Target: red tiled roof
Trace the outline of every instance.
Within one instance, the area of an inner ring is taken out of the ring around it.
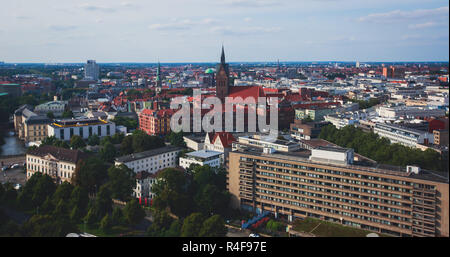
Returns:
[[[232,146],[232,142],[236,141],[236,140],[231,133],[227,132],[216,132],[213,139],[211,143],[214,143],[217,138],[221,138],[220,139],[222,143],[224,148],[228,148]]]

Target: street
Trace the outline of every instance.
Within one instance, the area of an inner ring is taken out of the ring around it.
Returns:
[[[13,184],[21,184],[22,186],[25,184],[26,180],[26,175],[23,170],[23,167],[20,166],[20,167],[13,169],[8,169],[5,171],[0,171],[0,182],[3,184],[7,182],[9,182]]]

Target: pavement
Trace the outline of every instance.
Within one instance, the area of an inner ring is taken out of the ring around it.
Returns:
[[[23,167],[19,167],[19,168],[12,169],[8,169],[5,171],[0,171],[0,183],[4,183],[9,182],[13,184],[20,184],[23,186],[26,182],[26,175],[23,170]]]

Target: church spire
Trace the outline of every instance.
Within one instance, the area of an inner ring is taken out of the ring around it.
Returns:
[[[222,44],[221,62],[223,64],[225,64],[225,58],[224,47]]]

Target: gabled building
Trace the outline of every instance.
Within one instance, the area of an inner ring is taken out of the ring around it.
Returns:
[[[79,150],[72,150],[60,147],[45,145],[28,151],[26,155],[26,178],[29,179],[34,173],[39,172],[51,176],[57,184],[61,184],[66,181],[70,183],[73,177],[79,161],[88,158],[89,155]]]

